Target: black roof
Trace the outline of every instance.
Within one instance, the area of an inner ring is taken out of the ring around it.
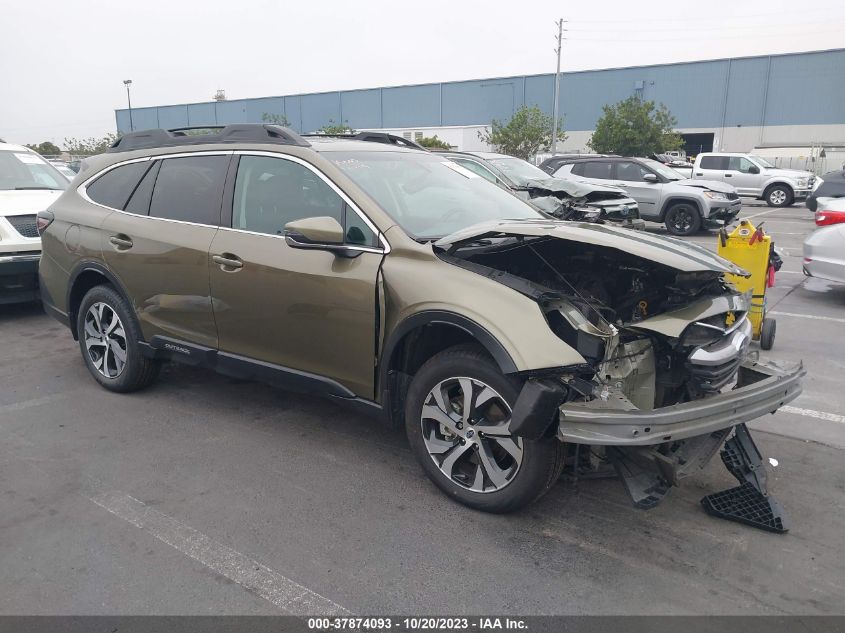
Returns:
[[[170,129],[151,129],[128,133],[117,139],[106,152],[112,153],[143,149],[186,145],[253,142],[311,147],[309,143],[300,135],[286,127],[267,124],[235,124],[224,126],[200,126]],[[188,134],[192,130],[219,130],[218,132],[207,134]]]
[[[335,134],[315,133],[304,134],[303,137],[323,137],[340,138],[352,140],[357,140],[387,144],[424,150],[428,149],[413,141],[400,136],[384,132],[364,132]]]

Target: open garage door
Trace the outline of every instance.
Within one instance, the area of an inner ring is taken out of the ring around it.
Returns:
[[[681,134],[684,141],[684,149],[687,156],[695,156],[701,152],[713,152],[714,133],[693,133],[685,134]]]

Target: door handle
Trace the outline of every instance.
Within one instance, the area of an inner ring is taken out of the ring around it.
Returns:
[[[119,234],[117,235],[113,235],[109,237],[109,242],[119,250],[127,250],[133,247],[133,241],[127,236],[123,234]]]
[[[235,255],[229,253],[225,253],[221,255],[212,255],[212,261],[220,266],[224,269],[241,269],[243,266],[243,261]]]
[[[732,177],[732,174],[726,173],[728,174],[723,175],[726,177]]]
[[[703,172],[696,172],[697,177],[698,176],[700,176],[704,175]]]

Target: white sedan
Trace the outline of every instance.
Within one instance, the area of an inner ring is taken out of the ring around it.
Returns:
[[[842,283],[845,283],[845,198],[818,198],[815,222],[819,228],[807,237],[803,246],[803,271],[805,275]]]

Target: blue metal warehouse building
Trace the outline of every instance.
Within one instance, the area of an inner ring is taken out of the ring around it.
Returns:
[[[561,108],[567,137],[560,150],[583,150],[604,105],[638,94],[645,99],[665,103],[678,120],[678,129],[685,134],[691,150],[747,151],[754,147],[794,145],[845,144],[845,49],[562,73],[560,85]],[[410,138],[435,134],[462,149],[484,149],[476,133],[493,119],[506,120],[523,104],[537,105],[550,114],[553,108],[554,73],[462,81],[137,108],[132,109],[133,129],[215,125],[243,122],[261,122],[264,114],[285,116],[292,128],[309,133],[331,122],[343,122],[358,130],[388,130]],[[125,109],[115,111],[118,132],[130,131],[129,111]]]

